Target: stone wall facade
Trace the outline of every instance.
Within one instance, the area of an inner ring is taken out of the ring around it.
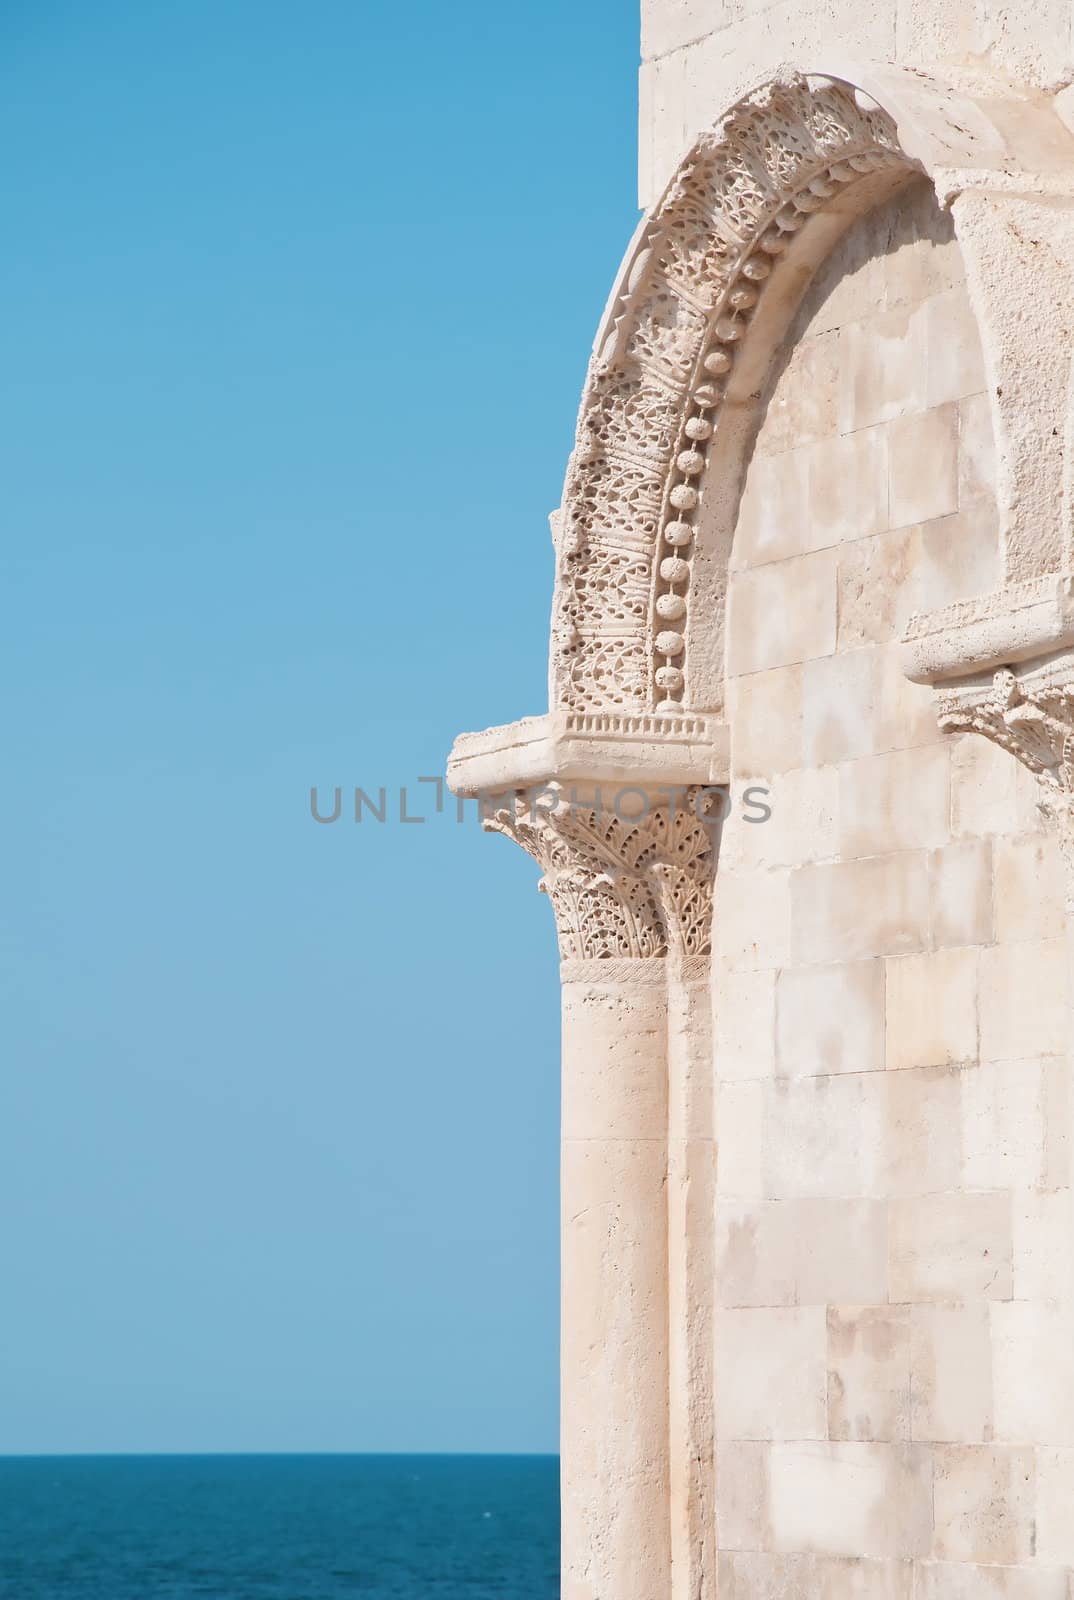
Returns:
[[[652,205],[693,139],[741,96],[787,63],[813,70],[833,70],[845,60],[887,62],[930,72],[940,71],[948,82],[969,88],[1004,81],[1046,91],[1062,90],[1074,79],[1074,13],[1069,0],[880,0],[865,5],[861,0],[641,0],[642,63],[639,79],[639,202],[643,208]]]
[[[941,734],[928,688],[906,682],[898,645],[909,615],[994,589],[1001,578],[991,432],[980,345],[949,220],[922,184],[858,223],[815,280],[770,387],[743,494],[732,563],[728,663],[734,781],[766,784],[773,817],[761,826],[733,810],[725,827],[716,884],[714,986],[717,1157],[715,1367],[720,1600],[811,1600],[817,1596],[918,1600],[987,1596],[1065,1600],[1074,1543],[1074,1351],[1068,1345],[1070,1220],[1063,875],[1056,841],[1041,819],[1031,774],[973,733]]]
[[[1074,1600],[1074,1301],[1070,1062],[1074,833],[1074,147],[1068,0],[1016,7],[993,0],[806,1],[644,0],[641,183],[650,207],[626,253],[595,343],[559,510],[547,713],[457,740],[448,779],[538,863],[559,936],[563,984],[563,1594],[566,1600]]]

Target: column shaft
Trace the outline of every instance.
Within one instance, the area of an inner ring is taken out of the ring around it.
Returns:
[[[669,1420],[671,1600],[711,1600],[716,1591],[713,1382],[713,1310],[715,1259],[715,1149],[713,1137],[712,1016],[709,961],[705,957],[668,960],[668,1031],[669,1149],[667,1199],[669,1344]]]
[[[564,962],[563,1035],[561,1467],[563,1519],[562,1600],[670,1600],[668,1266],[668,1131],[667,998],[663,960]],[[606,967],[610,975],[571,977],[570,969]]]

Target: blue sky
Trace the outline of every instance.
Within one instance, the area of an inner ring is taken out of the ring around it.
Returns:
[[[434,811],[416,777],[440,772],[453,734],[543,709],[551,564],[546,515],[558,500],[587,351],[635,214],[636,10],[615,0],[542,0],[542,4],[244,0],[13,1],[0,19],[0,136],[6,153],[1,278],[4,742],[0,1117],[0,1451],[555,1449],[557,1427],[558,987],[552,918],[522,853],[444,815],[419,825],[311,822],[308,789],[411,787],[411,810]]]

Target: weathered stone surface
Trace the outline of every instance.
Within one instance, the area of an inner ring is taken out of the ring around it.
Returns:
[[[963,0],[892,0],[866,9],[847,0],[811,0],[760,5],[743,0],[647,0],[643,7],[642,115],[640,121],[639,188],[642,205],[651,202],[682,155],[693,132],[703,127],[744,89],[787,60],[809,61],[821,67],[836,61],[889,61],[950,75],[954,80],[987,81],[988,75],[1041,88],[1060,87],[1074,76],[1070,13],[1061,0],[1047,0],[1030,10],[1013,6],[1006,0],[984,0],[972,7]]]
[[[956,841],[930,856],[931,910],[931,941],[934,947],[977,946],[992,943],[994,922],[999,913],[994,911],[992,872],[993,857],[990,840],[974,840]]]
[[[827,1437],[833,1440],[887,1442],[910,1439],[911,1416],[910,1316],[907,1306],[829,1307],[828,1312],[828,1334]]]
[[[716,1424],[719,1435],[729,1439],[822,1439],[827,1437],[827,1374],[825,1310],[821,1305],[800,1307],[722,1309],[716,1324]]]
[[[830,655],[836,644],[836,561],[833,551],[824,551],[772,563],[742,573],[731,595],[729,610],[729,667],[736,676]]]
[[[987,1306],[982,1303],[941,1302],[932,1304],[918,1303],[911,1308],[911,1427],[914,1440],[942,1443],[977,1443],[991,1440],[994,1430],[991,1333]]]
[[[871,1443],[802,1443],[770,1445],[769,1466],[769,1519],[772,1546],[778,1551],[811,1551],[817,1554],[890,1558],[925,1555],[933,1538],[933,1465],[931,1451],[914,1445]]]
[[[963,1069],[957,1066],[906,1068],[885,1075],[887,1109],[886,1128],[887,1149],[886,1186],[890,1197],[914,1197],[957,1190],[961,1182],[962,1156],[961,1117],[961,1088]]]
[[[884,1040],[885,995],[883,962],[873,960],[835,966],[790,967],[780,972],[775,987],[776,1009],[775,1071],[783,1077],[793,1077],[881,1071],[885,1063]]]
[[[896,1069],[942,1065],[972,1060],[977,1050],[977,950],[967,946],[900,958],[887,961],[887,1066]]]
[[[1002,1193],[963,1193],[954,1192],[891,1201],[890,1282],[893,1300],[917,1303],[933,1301],[1010,1299],[1012,1291],[1012,1223],[1010,1195]]]
[[[1066,951],[1062,938],[994,946],[982,950],[980,959],[981,1007],[980,1020],[982,1057],[991,1060],[1014,1060],[1029,1056],[1062,1054],[1066,1047],[1067,1013]]]
[[[549,714],[460,746],[453,773],[470,793],[490,774],[501,800],[536,778],[559,785],[547,816],[492,819],[540,862],[564,954],[564,1581],[565,1600],[716,1600],[764,1600],[1073,1600],[1074,1216],[1071,1187],[1067,922],[1074,904],[1074,551],[1069,404],[1074,313],[1074,110],[1049,92],[1074,72],[1066,0],[1019,12],[1001,0],[806,0],[644,0],[643,186],[662,181],[700,135],[629,251],[594,348],[555,536],[557,568]],[[677,820],[665,791],[670,780],[730,786],[723,824]],[[853,83],[787,69],[728,113],[733,96],[790,58],[815,70],[825,50],[872,58]],[[597,795],[605,775],[636,784],[646,815],[606,824]],[[769,816],[747,816],[746,793],[764,793]]]
[[[884,1302],[888,1298],[887,1205],[882,1201],[863,1199],[803,1199],[791,1204],[782,1201],[732,1202],[719,1205],[717,1219],[716,1294],[721,1306],[853,1305]]]
[[[1034,1555],[1034,1516],[1036,1468],[1034,1450],[1003,1445],[937,1445],[934,1454],[935,1537],[931,1551],[940,1561],[1005,1565],[1028,1563]]]
[[[801,868],[790,873],[790,950],[795,963],[852,961],[872,956],[893,955],[921,950],[928,943],[929,905],[928,863],[924,851],[904,851],[861,859]]]

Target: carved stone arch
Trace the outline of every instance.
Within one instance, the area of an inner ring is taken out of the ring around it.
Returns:
[[[785,73],[744,98],[698,141],[634,237],[596,339],[561,509],[553,518],[557,555],[549,713],[457,739],[448,770],[455,793],[496,799],[484,820],[535,857],[558,924],[563,988],[563,1591],[584,1600],[714,1600],[716,1588],[713,1330],[715,1137],[710,934],[719,831],[708,826],[710,790],[731,780],[723,705],[723,607],[742,468],[774,362],[814,272],[854,221],[915,178],[927,180],[952,215],[983,346],[995,434],[1005,589],[910,623],[906,671],[923,682],[969,678],[969,688],[945,687],[940,718],[949,728],[974,727],[1016,754],[1048,784],[1048,805],[1068,816],[1074,905],[1074,653],[1031,674],[986,669],[1074,645],[1074,440],[1068,415],[1074,302],[1074,146],[1060,98],[998,86],[993,97],[959,97],[924,75],[887,67]]]
[[[1047,330],[1009,317],[1010,275],[1035,268],[1055,273],[1054,315],[1071,306],[1071,216],[1062,206],[1074,145],[1049,101],[968,101],[922,75],[891,68],[848,68],[839,76],[788,71],[747,96],[699,138],[634,236],[594,344],[560,511],[554,518],[557,562],[550,663],[552,712],[668,719],[723,710],[723,603],[743,458],[768,370],[813,272],[856,219],[923,173],[953,211],[988,362],[999,458],[999,499],[1008,576],[1017,581],[1057,570],[1071,549],[1069,471],[1066,475],[1068,353],[1042,373],[1039,353]],[[1038,218],[1042,208],[1052,208],[1060,237],[1049,253]],[[1022,229],[994,213],[1022,201]],[[1024,304],[1045,304],[1039,291]]]

